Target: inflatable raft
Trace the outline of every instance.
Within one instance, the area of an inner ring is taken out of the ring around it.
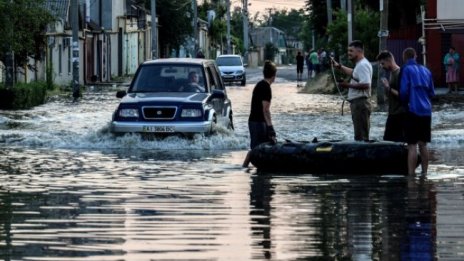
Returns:
[[[407,174],[407,145],[403,143],[383,141],[370,141],[366,142],[346,141],[324,141],[302,142],[288,142],[268,143],[261,144],[252,150],[250,160],[253,165],[258,168],[258,172],[296,172],[314,174]]]

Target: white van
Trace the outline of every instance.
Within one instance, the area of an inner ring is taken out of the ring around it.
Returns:
[[[221,76],[224,82],[240,82],[241,85],[244,86],[246,85],[246,73],[242,58],[241,56],[237,55],[221,55],[216,58],[216,62],[221,74]]]

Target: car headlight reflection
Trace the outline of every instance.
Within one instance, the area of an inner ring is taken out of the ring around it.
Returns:
[[[119,115],[120,117],[131,118],[135,118],[139,117],[139,114],[138,109],[120,109],[119,111]]]
[[[202,115],[202,111],[199,109],[183,109],[181,115],[181,117],[201,117]]]

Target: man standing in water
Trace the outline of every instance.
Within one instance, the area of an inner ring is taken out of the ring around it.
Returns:
[[[377,57],[378,62],[382,68],[390,73],[390,79],[382,78],[382,84],[383,84],[388,101],[388,115],[386,123],[384,135],[383,139],[385,140],[399,142],[405,142],[404,129],[406,113],[401,103],[399,96],[399,83],[400,67],[398,66],[392,53],[388,51],[382,51]]]
[[[362,41],[356,40],[349,44],[348,49],[348,58],[356,65],[353,69],[345,66],[332,60],[334,67],[341,71],[345,74],[351,76],[351,79],[349,83],[343,82],[338,85],[343,88],[348,88],[348,96],[347,100],[350,102],[350,106],[354,128],[354,139],[357,141],[368,141],[369,137],[371,106],[370,100],[371,92],[371,86],[373,71],[371,64],[364,56],[364,47]]]
[[[419,147],[419,151],[421,158],[421,162],[422,174],[426,174],[428,169],[429,154],[426,143],[431,141],[431,123],[432,107],[431,98],[435,95],[432,75],[430,71],[424,66],[417,64],[416,59],[416,51],[412,48],[406,48],[403,52],[403,59],[405,64],[402,69],[400,83],[400,96],[402,104],[407,108],[406,124],[405,127],[406,141],[408,144],[408,174],[415,174],[415,170],[417,165],[417,147]]]
[[[299,82],[302,81],[302,76],[304,64],[304,57],[300,51],[297,54],[296,58],[297,72],[297,87],[299,87]]]
[[[273,127],[270,110],[272,96],[271,85],[275,80],[277,69],[275,64],[270,61],[265,61],[263,71],[264,79],[257,83],[253,91],[251,103],[251,109],[248,123],[250,135],[250,148],[252,149],[259,145],[259,144],[271,141],[276,143],[276,133]],[[242,167],[248,167],[250,160],[250,152],[248,152]]]

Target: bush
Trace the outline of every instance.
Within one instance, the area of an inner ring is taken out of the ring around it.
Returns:
[[[47,82],[33,82],[31,83],[17,83],[14,87],[10,89],[6,89],[4,86],[0,86],[0,109],[28,109],[41,104],[45,103],[47,88]]]

